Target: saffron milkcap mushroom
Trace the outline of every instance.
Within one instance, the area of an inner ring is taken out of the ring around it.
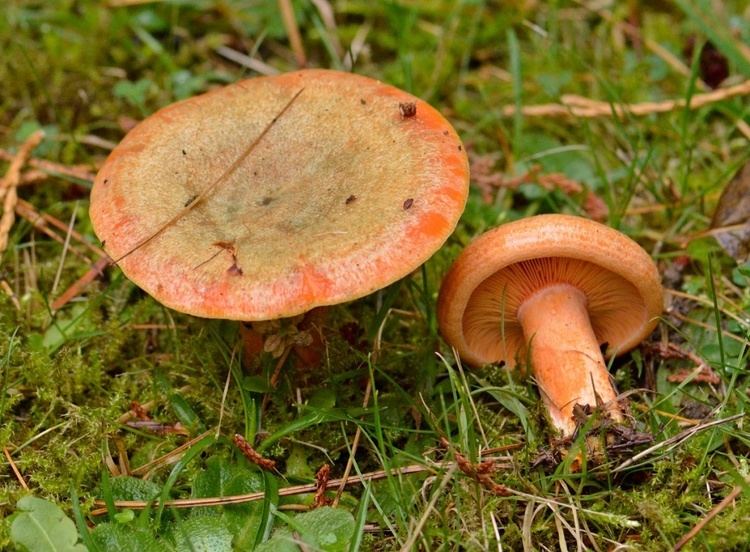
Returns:
[[[472,242],[452,265],[442,284],[438,302],[438,318],[441,332],[448,343],[454,346],[462,359],[473,365],[502,362],[510,367],[527,358],[554,426],[566,437],[574,433],[576,426],[573,416],[574,405],[603,406],[613,420],[622,421],[622,413],[600,347],[606,343],[608,356],[624,353],[638,344],[655,328],[663,308],[662,289],[658,272],[650,256],[632,239],[605,225],[580,217],[552,214],[525,218],[490,230]]]
[[[468,160],[455,130],[437,110],[418,98],[382,82],[349,73],[325,70],[305,70],[269,77],[251,78],[163,108],[136,126],[111,153],[97,175],[91,194],[90,214],[95,232],[126,276],[166,306],[195,316],[246,321],[264,321],[295,316],[317,307],[351,301],[403,278],[425,261],[447,240],[463,210],[468,192]]]

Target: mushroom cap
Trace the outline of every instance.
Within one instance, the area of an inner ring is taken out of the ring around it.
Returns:
[[[465,205],[469,185],[467,156],[455,131],[436,109],[406,92],[372,79],[348,73],[324,70],[304,70],[276,76],[248,79],[163,108],[136,126],[112,152],[96,177],[91,195],[90,216],[97,236],[128,277],[166,306],[198,316],[253,321],[294,316],[318,306],[336,304],[364,296],[407,275],[430,257],[452,233]],[[214,184],[213,192],[196,202],[201,193]],[[176,220],[161,231],[164,224],[177,216]],[[282,112],[299,90],[299,96]],[[257,143],[243,159],[255,139]]]
[[[438,301],[438,318],[441,332],[447,342],[456,348],[462,359],[474,365],[503,361],[511,367],[525,352],[526,341],[517,314],[518,307],[532,294],[550,284],[568,283],[580,289],[586,296],[592,328],[599,343],[608,343],[607,355],[620,354],[634,347],[653,330],[663,309],[663,297],[659,274],[650,256],[634,241],[616,230],[588,219],[566,215],[552,214],[530,217],[500,226],[483,234],[466,247],[450,269],[443,282]]]

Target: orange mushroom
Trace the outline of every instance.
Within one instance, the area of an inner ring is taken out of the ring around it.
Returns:
[[[317,307],[349,301],[366,295],[404,277],[428,259],[448,238],[463,211],[468,191],[468,160],[458,135],[441,114],[422,100],[387,84],[355,74],[323,70],[304,70],[276,76],[248,79],[166,107],[137,125],[112,152],[96,177],[91,196],[90,214],[94,229],[106,249],[128,277],[166,306],[197,316],[248,321],[262,321],[295,316]]]
[[[504,361],[510,368],[527,357],[554,426],[565,436],[573,435],[576,427],[572,412],[575,405],[603,406],[612,419],[620,422],[622,414],[600,347],[607,343],[607,355],[621,354],[635,346],[653,330],[663,309],[662,289],[658,272],[651,258],[637,243],[614,229],[584,218],[565,215],[539,215],[504,225],[485,233],[470,244],[452,266],[443,282],[438,303],[438,318],[442,335],[469,364],[476,365]]]

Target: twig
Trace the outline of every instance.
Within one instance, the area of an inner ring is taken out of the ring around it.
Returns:
[[[722,511],[740,495],[742,491],[742,486],[736,486],[722,501],[713,508],[687,533],[676,543],[673,549],[674,552],[678,552],[691,540],[717,515]]]
[[[55,299],[51,305],[51,309],[55,311],[59,310],[71,300],[80,294],[91,282],[104,273],[104,269],[111,263],[109,257],[105,257],[99,259],[90,267],[88,271],[63,292],[60,296]]]
[[[8,244],[9,234],[15,220],[15,210],[18,199],[17,192],[17,187],[20,181],[21,169],[31,154],[32,150],[39,144],[44,137],[44,132],[40,130],[35,132],[27,138],[11,161],[6,174],[0,181],[0,200],[2,200],[2,215],[0,215],[0,253],[4,252]]]
[[[10,299],[16,309],[20,311],[21,310],[21,306],[18,298],[8,282],[4,279],[0,281],[0,287],[3,291]]]
[[[10,466],[20,484],[25,490],[29,490],[28,486],[13,460],[7,447],[3,447],[3,451]]]
[[[267,494],[263,491],[248,494],[196,499],[177,499],[164,502],[164,507],[171,508],[187,508],[211,506],[219,506],[252,502],[264,499]],[[350,476],[347,480],[339,479],[329,480],[327,487],[335,487],[343,483],[347,485],[358,484],[368,481],[380,480],[394,474],[403,475],[432,471],[432,468],[423,465],[413,464],[388,472],[382,470],[361,475]],[[292,496],[300,494],[306,494],[315,492],[318,484],[305,484],[283,488],[278,491],[278,496]],[[115,501],[114,506],[118,508],[143,509],[149,506],[150,502],[144,501]],[[105,506],[105,501],[96,499],[95,506]],[[101,513],[97,510],[91,512],[91,516],[106,512],[106,508]]]
[[[690,98],[689,106],[684,98],[675,99],[658,102],[648,102],[632,104],[610,103],[591,99],[575,95],[562,95],[560,104],[545,104],[528,106],[521,108],[521,113],[526,116],[535,117],[539,116],[591,118],[615,116],[622,117],[627,115],[640,116],[656,113],[665,113],[681,108],[695,109],[734,97],[750,94],[750,79],[737,85],[695,95]],[[502,111],[503,116],[510,117],[516,113],[516,106],[506,106]]]
[[[19,198],[16,208],[16,213],[27,220],[38,229],[51,237],[53,236],[43,227],[48,224],[62,231],[68,232],[68,225],[48,213],[39,213],[31,203]],[[107,253],[99,247],[91,243],[81,234],[74,229],[69,231],[71,236],[99,257],[107,257]],[[56,235],[55,239],[62,242],[60,237]]]
[[[298,26],[296,21],[293,7],[290,0],[277,0],[278,5],[286,32],[290,41],[290,44],[295,56],[297,66],[301,68],[305,67],[307,63],[306,56]]]
[[[643,458],[660,449],[665,448],[667,452],[698,433],[716,426],[742,418],[745,413],[741,413],[729,417],[709,422],[689,428],[672,437],[644,450],[625,461],[613,469],[611,473],[616,473],[622,471],[631,465]]]
[[[441,469],[453,469],[457,468],[456,462],[441,462],[430,465],[414,464],[388,471],[380,470],[364,474],[351,475],[347,478],[334,479],[327,482],[326,489],[345,485],[361,484],[365,482],[380,480],[396,475],[407,475],[421,473],[436,473]],[[264,499],[266,495],[264,491],[260,491],[248,494],[194,499],[177,499],[164,502],[164,507],[171,508],[191,508],[196,507],[219,506],[252,502]],[[279,497],[313,493],[318,489],[318,485],[316,483],[299,485],[283,488],[278,491]],[[113,505],[117,508],[143,509],[149,506],[151,502],[134,500],[136,501],[115,501]],[[91,515],[98,515],[107,512],[106,508],[91,511]],[[95,506],[106,506],[105,502],[101,500],[95,500]],[[143,472],[143,466],[131,472],[135,475]],[[206,436],[208,432],[191,441],[192,443]],[[186,443],[182,448],[189,448],[190,444]],[[177,451],[173,451],[168,455],[172,455]],[[498,457],[497,461],[505,459]]]
[[[69,166],[52,162],[44,159],[30,158],[27,165],[51,175],[62,175],[71,177],[88,182],[93,182],[95,175],[86,165],[77,165]],[[0,160],[7,161],[12,161],[14,155],[6,150],[0,148]]]
[[[163,223],[152,233],[139,241],[129,250],[113,261],[114,265],[118,263],[140,248],[153,240],[204,201],[223,183],[227,180],[230,175],[234,173],[271,129],[275,124],[288,110],[304,90],[304,88],[298,90],[265,127],[261,132],[248,146],[232,164],[215,180],[211,183],[194,198],[192,202],[182,209],[167,221]]]

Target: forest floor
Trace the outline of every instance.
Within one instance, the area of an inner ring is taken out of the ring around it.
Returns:
[[[7,247],[0,255],[0,426],[0,549],[27,545],[29,522],[54,542],[55,549],[146,550],[249,549],[300,550],[591,550],[746,549],[750,526],[750,440],[747,429],[750,280],[750,170],[741,171],[750,156],[750,9],[741,1],[614,2],[589,0],[548,2],[318,0],[294,3],[299,45],[272,0],[6,0],[0,24],[0,175],[39,129],[45,133],[23,164],[14,207],[8,177],[2,187]],[[415,273],[366,298],[332,308],[323,326],[327,350],[321,367],[302,371],[289,356],[275,388],[269,384],[278,362],[268,354],[256,365],[242,365],[238,323],[194,318],[165,308],[128,280],[118,267],[95,264],[102,256],[87,213],[93,177],[107,155],[135,123],[168,104],[244,78],[297,69],[303,57],[307,66],[356,71],[404,89],[437,107],[457,129],[471,160],[471,191],[462,220],[443,248]],[[533,380],[495,365],[476,368],[461,365],[439,334],[434,308],[441,279],[462,248],[484,231],[525,216],[560,212],[596,218],[632,237],[653,257],[663,277],[666,309],[657,329],[640,347],[611,361],[610,369],[629,415],[629,440],[619,453],[588,454],[583,436],[559,455]],[[348,473],[369,477],[315,494],[316,473],[327,464],[331,481]],[[165,500],[216,499],[212,506],[171,508]],[[221,496],[260,492],[254,502],[222,506]],[[239,434],[256,450],[245,456],[234,435]],[[46,501],[17,503],[28,493]],[[57,506],[73,521],[54,519]],[[119,500],[141,501],[120,508]]]

